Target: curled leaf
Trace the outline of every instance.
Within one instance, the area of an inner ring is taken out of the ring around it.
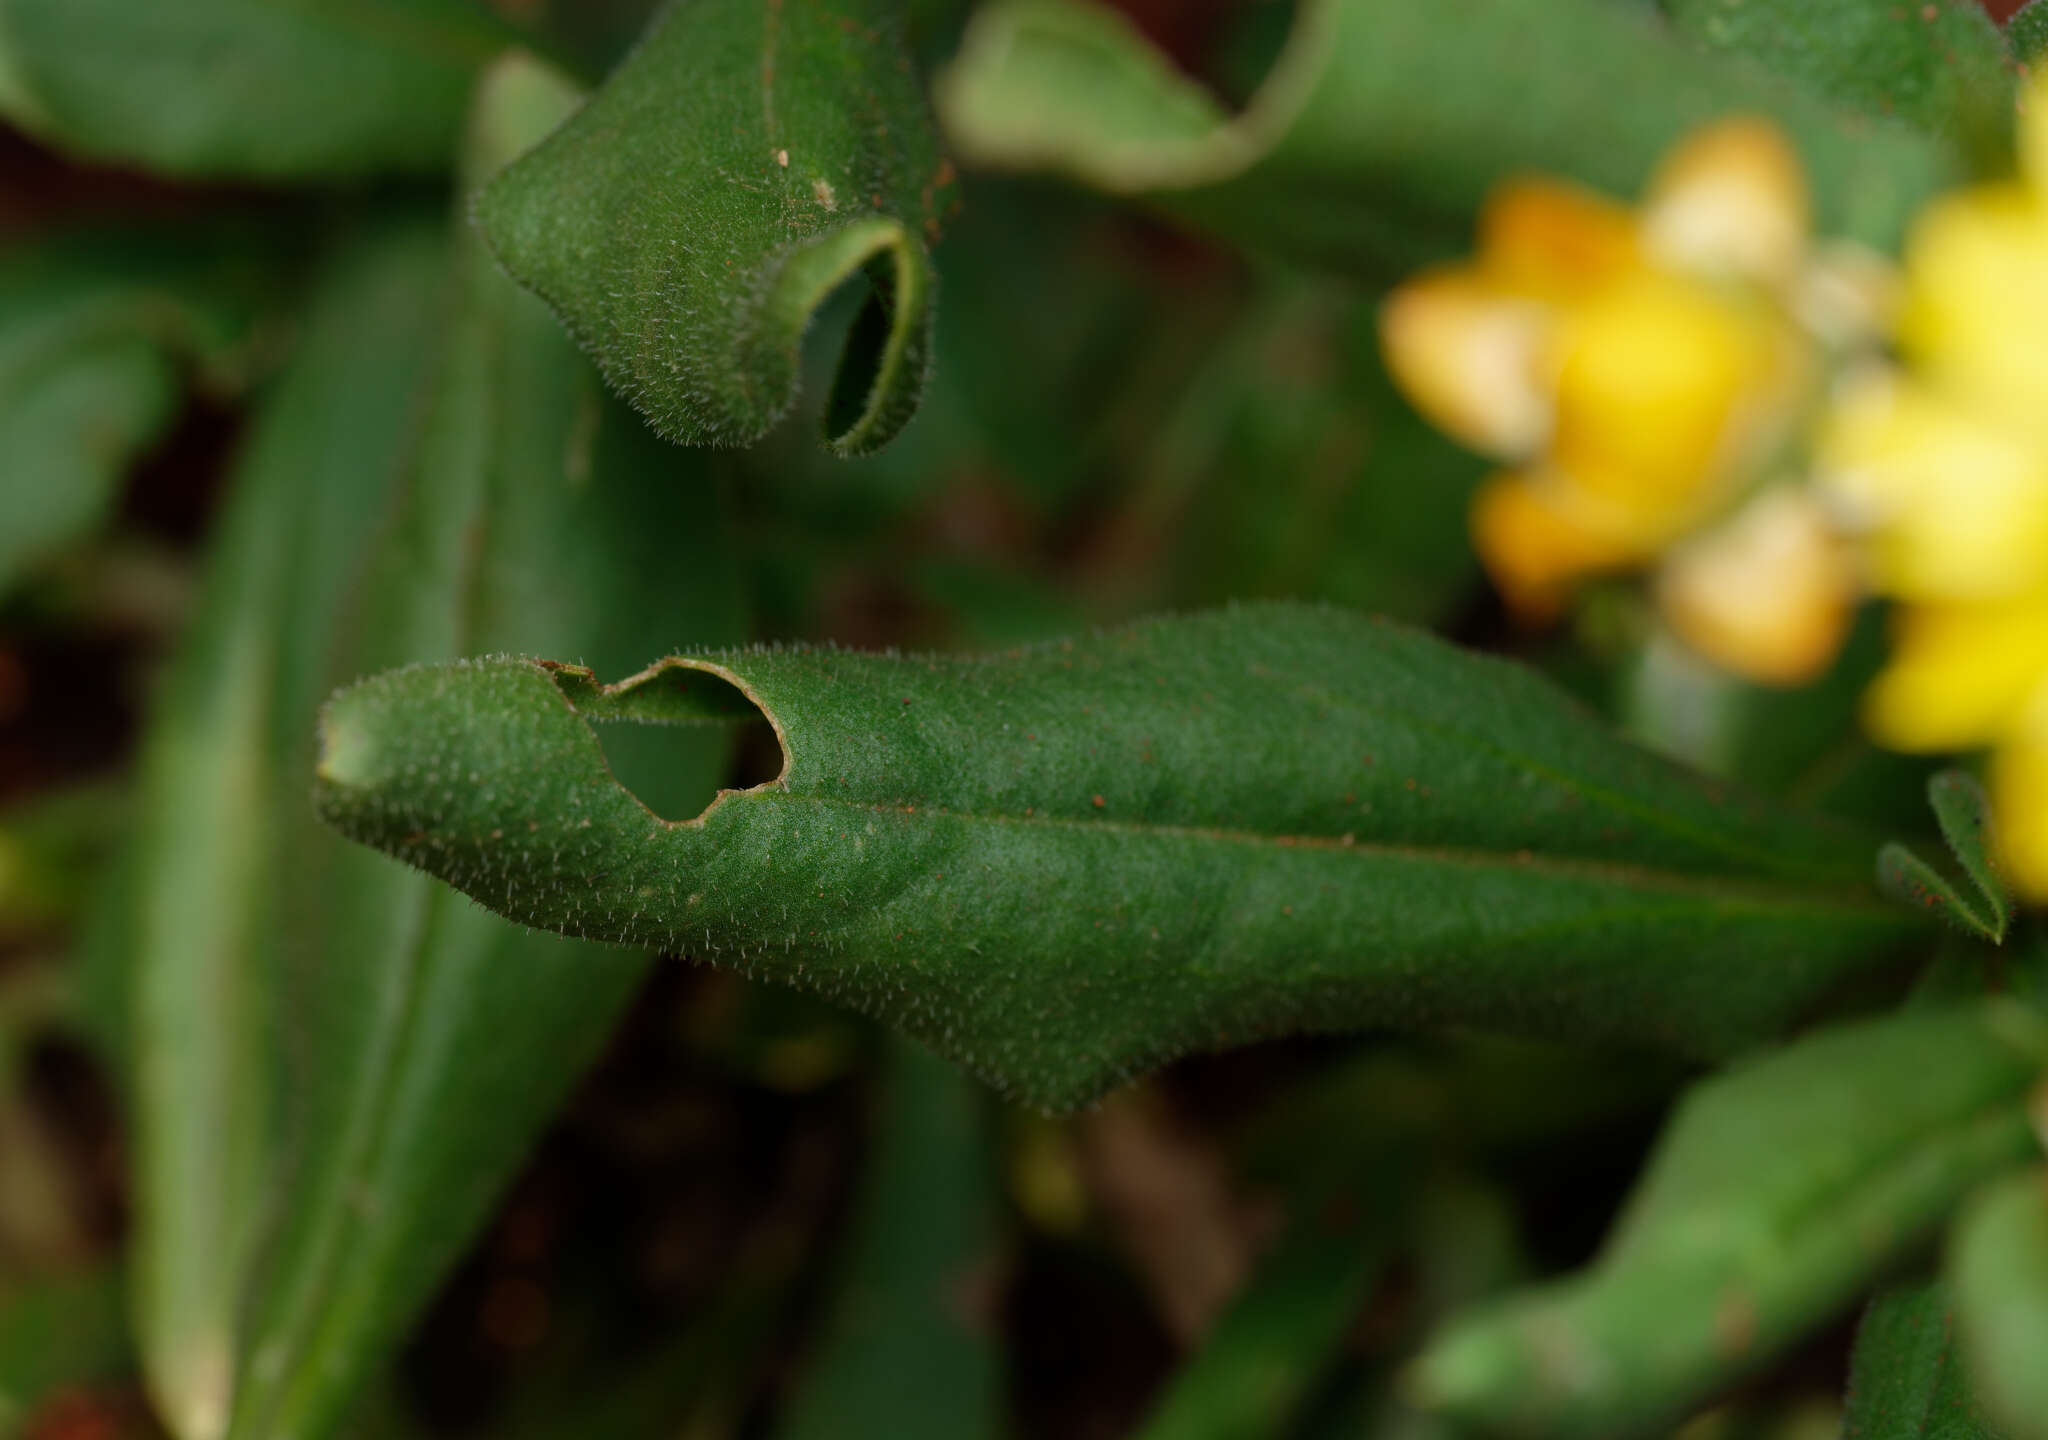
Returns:
[[[553,306],[615,387],[666,437],[685,444],[743,445],[762,437],[795,403],[801,340],[819,306],[839,285],[864,277],[869,297],[851,332],[825,416],[826,444],[843,455],[865,454],[887,443],[915,412],[927,365],[934,274],[924,241],[935,235],[945,178],[894,15],[879,0],[677,0],[580,113],[486,190],[476,214],[506,267]]]

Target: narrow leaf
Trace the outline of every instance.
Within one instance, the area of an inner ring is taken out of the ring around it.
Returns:
[[[1678,32],[1710,49],[1748,57],[1824,99],[1876,119],[1896,117],[1944,140],[1979,170],[2010,165],[2014,79],[2003,34],[1982,5],[1968,0],[1938,0],[1932,5],[1901,5],[1892,0],[1660,0],[1661,7]]]
[[[2048,1172],[2035,1168],[2005,1179],[1976,1197],[1956,1225],[1948,1258],[1948,1273],[1964,1347],[1984,1410],[2007,1440],[2039,1440],[2048,1434],[2048,1262]]]
[[[284,984],[291,1039],[282,1056],[295,1163],[280,1192],[267,1263],[245,1298],[252,1361],[237,1397],[234,1434],[265,1440],[328,1434],[365,1378],[391,1354],[634,993],[651,957],[569,942],[504,923],[419,874],[331,838],[314,848],[296,939],[306,956]],[[456,247],[447,281],[453,293],[429,407],[373,559],[340,674],[497,649],[564,650],[620,671],[651,647],[733,640],[743,627],[719,493],[701,464],[658,442],[603,386],[542,304],[505,277],[472,233]],[[527,58],[509,58],[487,74],[465,156],[466,190],[547,133],[578,101],[565,80]],[[712,794],[725,752],[723,733],[641,733],[665,741],[682,803],[699,806]]]
[[[1901,1285],[1881,1292],[1868,1306],[1857,1332],[1843,1431],[1844,1440],[1922,1440],[1935,1435],[1945,1440],[1998,1440],[1980,1416],[1963,1366],[1949,1294],[1939,1282]]]
[[[1611,0],[1463,0],[1456,4],[1391,4],[1376,0],[1312,0],[1302,6],[1286,51],[1242,116],[1231,117],[1115,13],[1087,0],[998,0],[978,13],[956,62],[939,80],[936,99],[952,146],[971,165],[1060,173],[1105,193],[1140,199],[1229,240],[1318,265],[1371,274],[1412,265],[1465,244],[1471,215],[1494,182],[1521,171],[1559,172],[1620,195],[1634,195],[1663,151],[1688,128],[1736,109],[1778,119],[1806,157],[1825,227],[1880,244],[1895,242],[1909,214],[1955,166],[1944,148],[1895,124],[1845,123],[1823,106],[1729,61],[1688,48],[1649,18]]]
[[[1170,1056],[1294,1030],[1473,1023],[1722,1054],[1773,1033],[1918,930],[1868,889],[1868,843],[1851,831],[1716,790],[1621,744],[1534,676],[1391,625],[1330,610],[1251,606],[980,659],[909,658],[798,650],[676,656],[608,689],[583,669],[507,658],[390,673],[341,693],[325,717],[317,802],[330,824],[439,876],[523,924],[694,955],[809,988],[897,1024],[1001,1086],[1048,1105],[1072,1105]],[[784,774],[681,822],[656,819],[606,772],[592,720],[718,725],[759,713],[782,737]]]
[[[128,948],[137,1214],[132,1299],[144,1367],[162,1419],[183,1440],[221,1435],[235,1378],[240,1287],[253,1251],[261,1189],[275,1158],[267,1149],[272,961],[280,941],[286,841],[302,803],[308,729],[323,690],[322,660],[345,587],[367,541],[406,434],[438,277],[439,227],[400,220],[342,246],[325,264],[299,353],[260,413],[217,527],[200,610],[145,735],[133,871],[125,880],[133,914],[115,928]]]
[[[779,1440],[988,1440],[1003,1433],[1000,1378],[995,1341],[997,1210],[994,1158],[982,1120],[984,1097],[965,1077],[915,1046],[897,1040],[890,1048],[877,1136],[869,1155],[844,1269],[819,1350],[778,1433]]]
[[[509,41],[509,30],[466,0],[0,0],[0,111],[27,130],[85,156],[177,175],[286,180],[442,170],[450,160],[468,90],[480,66]]]
[[[662,435],[686,444],[743,445],[762,437],[795,403],[801,336],[832,290],[865,274],[871,295],[849,338],[825,418],[827,444],[844,455],[882,447],[915,412],[926,369],[933,277],[924,239],[935,234],[946,180],[888,0],[676,0],[585,109],[481,196],[477,215],[507,268],[551,303],[606,375]]]
[[[1987,845],[1992,819],[1989,801],[1978,781],[1963,772],[1948,769],[1929,778],[1927,795],[1948,846],[1975,889],[1967,895],[1900,843],[1887,844],[1879,853],[1879,885],[1896,898],[1934,912],[1966,931],[1997,944],[2002,942],[2013,918],[2011,896],[1995,869]]]
[[[161,437],[175,417],[189,371],[221,390],[245,379],[263,298],[275,281],[272,265],[241,236],[216,230],[166,230],[125,235],[70,233],[0,260],[0,452],[8,457],[0,478],[0,594],[12,588],[32,565],[92,531],[106,516],[129,463]]]
[[[1514,1297],[1454,1324],[1429,1347],[1409,1375],[1415,1398],[1457,1420],[1534,1436],[1590,1436],[1656,1430],[1769,1359],[1837,1311],[1892,1262],[1913,1250],[1974,1185],[2037,1152],[2026,1100],[2048,1057],[2048,1029],[2025,1007],[1999,1002],[1944,1012],[1912,1012],[1824,1031],[1703,1083],[1683,1102],[1636,1193],[1592,1268],[1576,1277]]]

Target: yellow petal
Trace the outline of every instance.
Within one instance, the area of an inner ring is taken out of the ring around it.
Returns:
[[[1888,748],[1910,751],[1956,751],[1986,745],[2011,732],[2048,675],[2048,590],[2022,601],[1993,605],[1912,606],[1894,616],[1894,654],[1865,697],[1865,720],[1873,735]]]
[[[1696,131],[1663,159],[1645,196],[1643,220],[1645,250],[1660,263],[1695,274],[1734,276],[1774,287],[1790,282],[1803,261],[1811,206],[1803,170],[1795,151],[1773,124],[1758,117],[1736,116]]]
[[[2027,902],[2048,903],[2048,682],[2038,692],[2021,727],[1994,750],[1989,775],[1995,818],[1994,832],[2001,869],[2016,892]]]
[[[1852,566],[1818,499],[1811,491],[1779,488],[1756,498],[1726,525],[1680,547],[1667,558],[1659,583],[1659,600],[1668,621],[1686,643],[1726,670],[1763,684],[1792,686],[1806,683],[1825,671],[1839,650],[1853,612],[1857,590]]]
[[[1575,488],[1554,474],[1520,472],[1499,475],[1484,485],[1473,501],[1470,519],[1475,548],[1511,611],[1524,623],[1541,624],[1557,617],[1576,582],[1590,574],[1627,568],[1642,562],[1656,551],[1655,538],[1631,532],[1624,518],[1588,505]]]
[[[1490,281],[1531,296],[1563,303],[1587,294],[1633,266],[1639,259],[1635,217],[1628,207],[1586,188],[1545,177],[1523,177],[1502,182],[1489,193],[1478,220],[1478,261]]]
[[[1557,380],[1557,429],[1552,455],[1556,465],[1602,501],[1650,515],[1679,515],[1694,508],[1725,470],[1744,433],[1754,398],[1775,383],[1772,336],[1763,316],[1700,285],[1647,270],[1633,274],[1561,318],[1553,340]]]
[[[1915,224],[1906,252],[1906,285],[1900,319],[1900,344],[1926,381],[1971,409],[2048,447],[2048,348],[2040,340],[2048,331],[2048,201],[2027,186],[2008,184],[1969,189],[1936,203]]]
[[[1929,388],[1876,371],[1846,385],[1816,439],[1815,460],[1825,486],[1871,536],[1872,583],[1889,594],[1917,600],[1991,600],[2030,593],[2048,573],[2048,452],[1955,406]]]
[[[1540,302],[1502,290],[1468,269],[1445,269],[1424,273],[1390,293],[1380,311],[1381,346],[1391,374],[1415,408],[1440,429],[1475,450],[1507,461],[1533,456],[1549,438],[1552,422],[1552,405],[1543,380],[1541,362],[1552,321],[1549,309]]]

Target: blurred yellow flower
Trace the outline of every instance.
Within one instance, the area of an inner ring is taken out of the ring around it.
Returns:
[[[1910,752],[1992,747],[1990,774],[2003,864],[2018,891],[2036,901],[2048,900],[2048,343],[2048,82],[2035,82],[2022,114],[2019,179],[1965,190],[1940,200],[1922,216],[1908,239],[1899,345],[1904,368],[1867,372],[1844,384],[1816,445],[1816,465],[1836,505],[1865,535],[1870,586],[1897,599],[1893,656],[1866,697],[1866,722],[1880,743]]]
[[[1693,647],[1727,669],[1767,683],[1798,683],[1822,671],[1836,653],[1855,604],[1855,570],[1822,510],[1806,493],[1763,486],[1817,387],[1821,342],[1875,326],[1878,302],[1866,275],[1809,254],[1806,185],[1796,157],[1769,123],[1737,117],[1695,133],[1664,160],[1638,211],[1560,181],[1527,178],[1499,186],[1482,212],[1476,258],[1419,275],[1388,297],[1381,334],[1390,371],[1419,410],[1450,435],[1507,465],[1477,496],[1471,521],[1476,549],[1514,613],[1535,623],[1554,617],[1584,577],[1666,561],[1658,592],[1668,623]]]

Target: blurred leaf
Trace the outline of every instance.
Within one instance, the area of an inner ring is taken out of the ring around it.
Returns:
[[[1986,841],[1992,821],[1990,803],[1979,782],[1964,772],[1949,769],[1932,777],[1926,790],[1945,841],[1974,888],[1974,895],[1966,895],[1901,844],[1887,844],[1879,855],[1879,880],[1887,892],[1908,903],[1933,910],[1966,931],[1994,943],[2002,942],[2012,918],[2012,901],[1986,850]]]
[[[1714,789],[1625,746],[1531,674],[1389,625],[1331,610],[1252,605],[984,659],[906,658],[796,649],[674,657],[609,690],[580,668],[506,658],[383,675],[342,693],[328,708],[318,801],[330,824],[452,882],[499,912],[544,928],[678,951],[800,985],[901,1026],[995,1083],[1043,1105],[1072,1105],[1168,1057],[1294,1030],[1474,1023],[1714,1054],[1741,1048],[1803,1016],[1847,976],[1879,970],[1916,923],[1870,891],[1869,842],[1852,831]],[[701,725],[767,715],[784,743],[785,774],[678,824],[654,819],[605,771],[592,720]]]
[[[863,454],[887,443],[916,410],[927,364],[933,276],[923,237],[936,233],[946,182],[889,0],[678,0],[579,114],[482,193],[476,213],[512,274],[549,300],[619,390],[667,437],[688,444],[747,444],[763,436],[794,404],[802,336],[815,311],[838,286],[864,273],[872,290],[848,341],[824,420],[826,443],[839,454]]]
[[[0,945],[22,942],[27,937],[66,925],[76,918],[92,895],[130,819],[131,798],[124,784],[96,781],[34,795],[22,803],[0,811]]]
[[[995,1342],[997,1202],[993,1151],[982,1120],[983,1096],[963,1075],[923,1050],[899,1039],[890,1045],[876,1137],[870,1148],[843,1269],[818,1349],[778,1432],[779,1440],[971,1440],[1002,1435],[1000,1371]]]
[[[284,180],[440,171],[450,162],[467,92],[479,67],[512,38],[510,30],[468,0],[0,0],[0,109],[16,124],[70,151],[174,175]]]
[[[1470,218],[1492,184],[1519,171],[1557,172],[1622,196],[1635,193],[1666,148],[1689,128],[1732,109],[1759,111],[1781,122],[1806,158],[1824,227],[1883,246],[1894,243],[1914,207],[1953,173],[1951,154],[1898,124],[1844,123],[1823,106],[1729,61],[1688,49],[1651,20],[1609,0],[1468,0],[1456,5],[1385,4],[1378,0],[1306,0],[1287,49],[1243,115],[1234,120],[1114,13],[1084,0],[998,0],[977,14],[956,64],[937,82],[938,106],[955,150],[974,166],[1055,171],[1106,193],[1144,200],[1193,225],[1251,247],[1334,269],[1384,275],[1464,246]]]
[[[2048,1263],[2048,1172],[2036,1167],[2003,1180],[1976,1196],[1955,1226],[1947,1266],[1963,1348],[1984,1410],[2007,1440],[2039,1440],[2048,1434]]]
[[[24,1284],[0,1285],[0,1434],[15,1436],[15,1428],[46,1398],[63,1388],[112,1379],[119,1375],[130,1359],[119,1278],[112,1266],[103,1266]]]
[[[108,927],[113,943],[125,942],[130,1001],[136,1228],[132,1299],[140,1351],[160,1415],[182,1440],[221,1435],[235,1379],[240,1295],[275,1157],[268,1143],[275,962],[294,917],[283,893],[291,852],[303,838],[304,784],[330,633],[406,441],[440,280],[441,226],[393,218],[338,246],[324,263],[298,353],[262,407],[217,522],[201,608],[153,712],[143,744],[133,870],[124,882],[131,914]]]
[[[1941,1012],[1917,1011],[1822,1031],[1702,1083],[1682,1102],[1630,1203],[1589,1271],[1482,1310],[1438,1335],[1409,1375],[1413,1395],[1454,1419],[1526,1436],[1591,1436],[1654,1430],[1766,1361],[1834,1313],[1889,1264],[1918,1245],[1972,1186],[2037,1152],[2026,1101],[2048,1058],[2048,1031],[2034,1013],[2007,1001]]]
[[[652,957],[577,944],[508,925],[419,874],[331,838],[316,847],[296,932],[305,956],[287,982],[285,1070],[295,1165],[275,1204],[282,1223],[247,1301],[250,1363],[236,1401],[233,1433],[261,1440],[325,1435],[435,1290],[637,988]],[[743,627],[719,495],[687,457],[659,443],[602,385],[544,307],[503,275],[475,236],[464,236],[447,283],[454,296],[428,412],[373,560],[341,674],[494,651],[571,651],[611,671],[664,647],[736,640]],[[577,103],[566,82],[533,62],[514,58],[488,73],[463,171],[476,184],[545,133]],[[667,804],[702,807],[720,778],[727,745],[719,731],[681,737],[645,732],[624,739],[665,741]]]
[[[2031,0],[2011,16],[2006,29],[2008,47],[2017,63],[2032,67],[2048,50],[2048,0]]]
[[[1325,288],[1294,286],[1272,296],[1223,347],[1191,387],[1161,448],[1162,490],[1151,503],[1175,508],[1167,527],[1183,536],[1176,600],[1195,605],[1261,597],[1326,600],[1419,623],[1443,622],[1477,584],[1478,570],[1467,536],[1467,506],[1486,467],[1421,421],[1394,390],[1379,360],[1375,303]]]
[[[1848,1390],[1848,1409],[1842,1433],[1845,1440],[1998,1440],[1979,1417],[1953,1333],[1952,1307],[1946,1290],[1936,1282],[1897,1286],[1880,1292],[1870,1303],[1859,1326]]]
[[[1893,0],[1659,0],[1663,10],[1680,33],[1710,49],[1748,57],[1820,97],[1880,121],[1896,117],[1946,141],[1978,170],[1998,170],[2011,164],[2014,94],[2013,72],[2003,34],[1976,0],[1938,0],[1932,5],[1902,5]]]
[[[255,323],[278,276],[249,236],[217,228],[155,228],[126,233],[69,234],[0,259],[0,452],[9,457],[0,481],[0,595],[13,587],[30,566],[92,531],[106,517],[128,465],[163,435],[177,414],[188,367],[219,389],[239,385],[250,368]]]

